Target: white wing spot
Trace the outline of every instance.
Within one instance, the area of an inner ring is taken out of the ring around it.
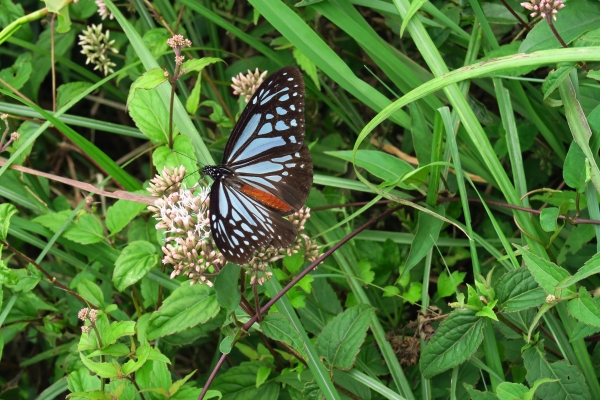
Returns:
[[[289,168],[293,168],[297,165],[294,163],[289,163],[284,165],[286,166],[285,167]]]
[[[232,231],[237,235],[243,238],[244,237],[244,233],[242,231],[235,229]]]
[[[289,99],[290,98],[288,94],[287,94],[283,95],[283,96],[279,98],[279,101],[285,101]]]
[[[251,238],[256,241],[258,240],[258,237],[253,235]]]
[[[295,136],[290,136],[289,139],[291,143],[296,143],[296,139]]]
[[[296,119],[292,119],[290,122],[291,126],[295,126],[293,127],[297,126],[297,124]]]
[[[272,176],[267,176],[266,178],[270,180],[275,182],[279,182],[282,178],[281,176],[274,175]]]
[[[290,105],[290,109],[293,111],[295,111],[295,107],[292,103],[292,105]]]
[[[286,125],[284,121],[280,120],[279,122],[278,120],[275,126],[275,129],[279,131],[287,130],[290,127]]]
[[[239,243],[236,237],[235,236],[231,236],[232,241],[236,244],[234,245],[239,245]]]
[[[260,135],[266,134],[272,132],[272,125],[270,122],[266,122],[261,128],[258,133]]]
[[[294,91],[293,96],[297,96],[297,92],[295,92]]]
[[[287,176],[289,174],[287,173],[289,172],[286,171],[282,172],[283,177],[284,176]]]
[[[274,116],[273,114],[272,114],[266,114],[266,118],[269,120],[275,117]]]
[[[287,111],[281,107],[276,107],[276,111],[278,115],[283,115],[287,114]]]

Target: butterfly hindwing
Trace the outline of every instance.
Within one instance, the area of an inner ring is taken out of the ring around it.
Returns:
[[[210,194],[210,209],[211,229],[214,241],[227,260],[239,264],[244,264],[248,262],[256,250],[270,246],[279,248],[289,246],[294,243],[297,233],[295,227],[291,222],[284,219],[276,212],[270,209],[238,189],[235,177],[230,177],[214,183]]]

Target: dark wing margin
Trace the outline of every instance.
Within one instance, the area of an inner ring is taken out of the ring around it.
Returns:
[[[238,190],[233,186],[228,184],[228,179],[236,178],[225,178],[214,183],[210,194],[210,218],[212,235],[216,245],[227,261],[242,265],[249,262],[256,250],[271,246],[278,248],[287,247],[293,244],[297,235],[297,231],[293,223],[283,218],[276,212],[254,200]]]

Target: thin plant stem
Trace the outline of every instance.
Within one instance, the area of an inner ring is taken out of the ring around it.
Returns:
[[[51,66],[52,88],[52,96],[53,112],[56,112],[57,103],[56,98],[56,73],[54,55],[55,57],[55,38],[54,29],[56,14],[53,13],[51,19],[50,25],[51,37],[51,53],[50,51],[51,59]]]
[[[507,4],[505,0],[500,0],[501,2],[505,7],[518,21],[527,31],[530,31],[531,29],[527,22],[524,21],[511,7]]]

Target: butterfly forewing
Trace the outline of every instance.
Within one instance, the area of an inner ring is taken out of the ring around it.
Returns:
[[[293,244],[297,233],[293,224],[280,216],[292,214],[304,205],[313,181],[310,153],[304,142],[304,85],[301,73],[294,67],[287,67],[275,72],[265,80],[250,100],[233,130],[226,146],[222,165],[217,167],[206,167],[204,171],[216,180],[211,189],[211,226],[215,242],[228,261],[240,264],[248,262],[255,250],[269,246],[286,247]]]

